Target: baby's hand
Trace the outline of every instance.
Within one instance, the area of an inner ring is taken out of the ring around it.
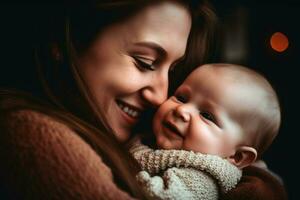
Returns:
[[[153,191],[161,190],[161,188],[164,188],[164,183],[162,178],[158,176],[155,176],[151,177],[148,172],[144,171],[142,171],[137,174],[137,178],[138,182],[145,186]]]

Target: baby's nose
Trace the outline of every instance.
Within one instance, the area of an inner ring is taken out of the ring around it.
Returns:
[[[187,106],[185,105],[187,104],[182,104],[184,105],[180,105],[176,107],[175,112],[175,116],[179,118],[184,122],[188,122],[190,120],[191,116],[191,111],[189,107]]]

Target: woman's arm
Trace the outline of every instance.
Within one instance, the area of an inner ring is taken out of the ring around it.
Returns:
[[[268,199],[277,200],[287,200],[287,194],[284,187],[280,181],[270,173],[267,170],[253,166],[250,166],[245,168],[244,169],[242,178],[236,188],[223,195],[221,199],[228,200],[264,200]]]
[[[11,199],[104,199],[132,199],[127,193],[119,189],[114,183],[111,171],[102,161],[100,157],[93,151],[91,147],[74,132],[63,124],[43,114],[27,110],[4,114],[1,114],[0,127],[0,156],[1,162],[0,166],[1,182],[1,192]]]

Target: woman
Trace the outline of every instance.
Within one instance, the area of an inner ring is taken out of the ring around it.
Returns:
[[[40,38],[42,42],[35,52],[35,60],[42,87],[29,90],[29,94],[20,92],[2,91],[1,100],[1,158],[5,161],[1,166],[2,189],[8,198],[33,199],[118,199],[144,198],[134,178],[137,168],[122,146],[129,138],[134,126],[143,119],[145,112],[156,107],[166,99],[168,87],[168,75],[180,71],[181,78],[195,66],[203,62],[208,51],[208,45],[214,21],[214,15],[205,2],[200,1],[166,0],[162,1],[144,0],[113,1],[90,1],[84,4],[74,3],[63,13],[64,24],[59,24],[60,18],[53,20],[53,27],[46,23],[48,36]],[[184,67],[184,71],[178,67]],[[241,194],[237,191],[233,194]]]

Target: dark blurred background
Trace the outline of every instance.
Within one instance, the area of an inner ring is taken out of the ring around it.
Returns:
[[[278,136],[275,140],[271,147],[266,153],[264,158],[269,168],[282,178],[287,188],[289,199],[299,199],[296,187],[299,175],[297,171],[298,167],[297,161],[299,149],[299,134],[298,109],[299,98],[297,93],[300,91],[298,86],[300,81],[298,73],[299,62],[300,18],[300,7],[298,1],[267,1],[263,0],[259,1],[233,0],[212,0],[220,19],[219,43],[217,47],[217,60],[221,62],[228,62],[245,65],[254,69],[265,75],[270,81],[279,95],[282,109],[282,125]],[[274,34],[271,44],[271,39]]]
[[[282,125],[278,136],[271,147],[266,153],[264,159],[271,170],[280,176],[283,180],[288,191],[289,199],[298,199],[296,191],[298,172],[297,161],[300,143],[298,141],[300,132],[298,118],[298,97],[300,77],[297,73],[299,65],[299,58],[300,16],[300,7],[297,1],[286,0],[278,1],[214,0],[210,0],[215,7],[220,20],[220,27],[218,33],[219,42],[214,56],[215,62],[228,62],[245,65],[254,69],[264,74],[270,81],[278,93],[281,102],[282,110]],[[57,5],[54,3],[26,3],[0,3],[0,50],[0,86],[5,86],[10,81],[20,82],[26,87],[34,84],[30,77],[23,77],[27,69],[23,63],[28,63],[29,59],[32,55],[32,40],[39,36],[36,35],[38,23],[43,23],[43,16],[55,14]],[[274,39],[273,44],[276,45],[272,48],[270,41],[274,33],[279,37]],[[280,52],[274,49],[279,48]]]

